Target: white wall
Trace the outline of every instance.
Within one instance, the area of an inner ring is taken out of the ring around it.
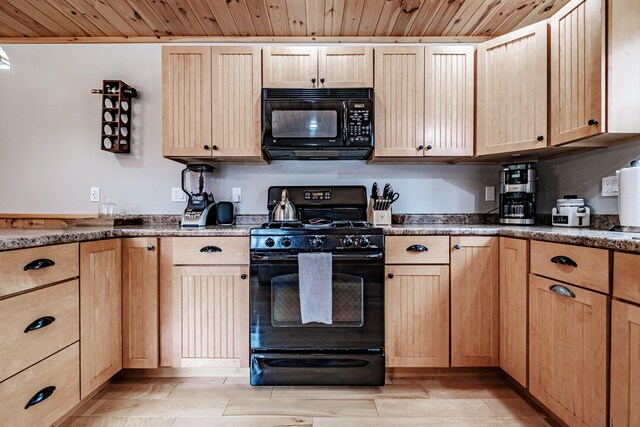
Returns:
[[[179,213],[185,204],[170,202],[170,187],[180,185],[181,164],[162,158],[161,111],[161,45],[118,44],[110,45],[3,45],[13,64],[12,71],[0,71],[0,213],[96,213],[97,205],[89,202],[89,187],[99,185],[103,196],[108,195],[123,208],[135,213]],[[243,192],[240,213],[266,213],[266,190],[269,185],[302,184],[348,185],[390,182],[401,195],[395,207],[396,212],[447,213],[487,212],[498,204],[484,201],[484,186],[498,184],[498,166],[440,165],[367,165],[363,162],[275,162],[269,166],[222,166],[217,171],[216,195],[219,200],[230,199],[232,186],[240,186]],[[570,192],[586,196],[599,213],[615,213],[616,198],[604,200],[597,195],[601,176],[609,174],[640,154],[640,147],[638,143],[541,164],[541,212],[549,212],[558,195]],[[140,97],[133,102],[132,155],[114,155],[100,150],[100,97],[90,94],[90,89],[100,87],[102,79],[121,79],[138,89]]]

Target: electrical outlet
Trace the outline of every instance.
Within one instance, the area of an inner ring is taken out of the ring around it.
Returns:
[[[485,200],[486,202],[490,202],[495,201],[496,196],[495,195],[495,187],[491,186],[486,186],[485,189]]]
[[[241,188],[237,187],[234,187],[232,190],[232,201],[235,202],[241,202]]]
[[[100,188],[98,187],[91,187],[90,190],[90,202],[99,202],[100,200]]]
[[[602,180],[602,193],[601,193],[603,197],[611,197],[618,196],[618,180],[617,176],[611,176],[607,177],[603,177]]]
[[[186,195],[182,189],[183,188],[176,187],[172,187],[171,197],[171,201],[174,202],[185,202],[186,200]]]

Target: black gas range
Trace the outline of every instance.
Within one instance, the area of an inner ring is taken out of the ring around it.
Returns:
[[[383,230],[366,223],[367,190],[361,186],[337,187],[287,187],[291,201],[297,208],[300,221],[277,223],[270,222],[251,230],[250,320],[251,328],[251,385],[384,385],[384,241]],[[332,323],[302,323],[298,256],[303,253],[331,253],[331,289]],[[269,191],[269,208],[272,209],[284,187],[271,187]]]

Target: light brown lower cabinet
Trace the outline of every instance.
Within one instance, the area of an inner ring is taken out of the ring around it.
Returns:
[[[530,366],[529,387],[530,393],[567,424],[574,426],[605,426],[607,422],[607,324],[609,297],[599,293],[530,274],[529,315],[529,362]]]
[[[174,266],[171,292],[172,332],[172,367],[248,367],[249,355],[249,293],[248,266]]]
[[[392,265],[386,267],[385,300],[385,317],[386,333],[385,346],[387,367],[449,367],[449,266],[400,266]]]
[[[499,252],[498,237],[484,236],[451,236],[451,262],[451,367],[499,366]]]
[[[620,301],[613,301],[612,308],[611,337],[611,390],[610,427],[631,427],[640,425],[640,307]]]
[[[500,335],[499,339],[500,355],[499,366],[523,386],[527,387],[527,330],[528,274],[529,258],[528,254],[529,246],[528,240],[500,237],[500,296],[499,300],[500,308]]]
[[[122,294],[121,281],[121,239],[116,239],[95,241],[80,243],[80,326],[81,398],[84,398],[122,369],[122,311],[121,298]]]
[[[158,336],[158,239],[153,237],[124,238],[122,252],[123,257],[122,296],[122,326],[123,368],[157,368],[159,355]]]

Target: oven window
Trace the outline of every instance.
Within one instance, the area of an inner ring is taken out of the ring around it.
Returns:
[[[272,326],[277,327],[359,327],[363,325],[363,279],[358,276],[336,273],[332,274],[332,315],[333,325],[328,325],[315,323],[303,324],[301,320],[298,273],[277,276],[271,279],[272,301]]]
[[[275,110],[271,112],[272,138],[294,138],[298,137],[307,138],[319,137],[330,138],[334,138],[338,136],[338,118],[337,111],[333,110]]]

